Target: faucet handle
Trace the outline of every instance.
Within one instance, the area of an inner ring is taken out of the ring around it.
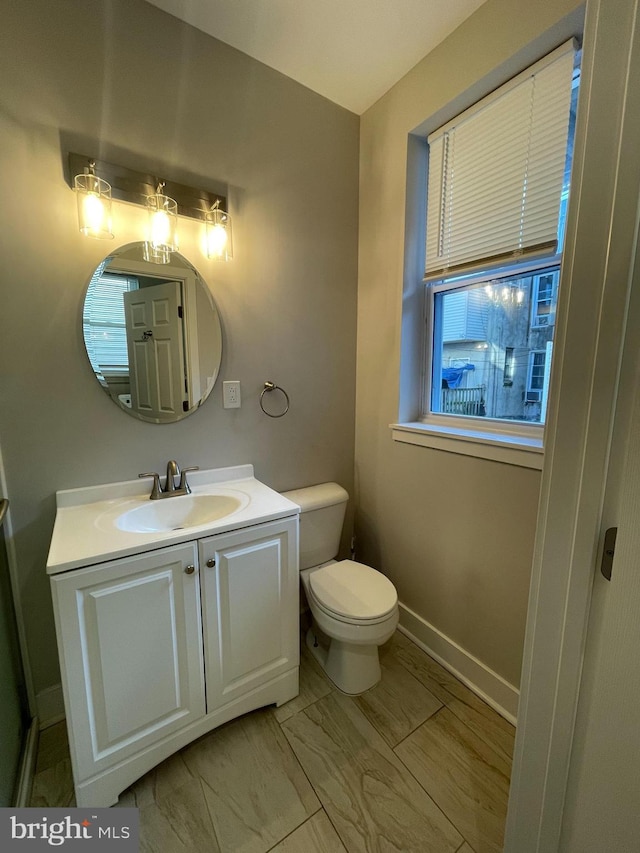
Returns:
[[[161,490],[159,474],[152,472],[147,473],[141,473],[137,476],[140,478],[153,478],[153,483],[152,490],[150,495],[150,499],[154,500],[160,497]]]
[[[179,489],[184,491],[188,495],[191,491],[186,479],[186,474],[190,472],[199,470],[199,466],[192,466],[181,469]]]

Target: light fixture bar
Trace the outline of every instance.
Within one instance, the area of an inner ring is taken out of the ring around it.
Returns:
[[[155,195],[158,183],[157,175],[140,172],[85,155],[69,153],[69,185],[73,188],[74,176],[83,173],[89,161],[93,161],[96,175],[108,182],[111,186],[111,195],[113,199],[143,206],[147,206],[147,197]],[[210,211],[215,206],[227,210],[227,198],[222,194],[213,192],[167,180],[164,182],[163,193],[176,201],[178,215],[192,218],[206,222]]]

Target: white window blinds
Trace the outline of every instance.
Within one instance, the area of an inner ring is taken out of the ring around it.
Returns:
[[[429,168],[427,222],[426,277],[433,279],[485,265],[490,262],[533,254],[553,254],[557,246],[558,222],[567,144],[575,47],[572,39],[429,136]]]
[[[90,282],[85,299],[83,318],[85,344],[92,367],[96,373],[104,378],[107,376],[128,375],[129,370],[123,293],[138,289],[138,282],[136,278],[120,274],[104,273],[104,261],[94,274]]]

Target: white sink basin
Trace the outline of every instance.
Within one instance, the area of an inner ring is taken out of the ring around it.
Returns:
[[[191,475],[191,494],[151,501],[148,492],[142,493],[139,479],[62,491],[56,493],[57,512],[54,532],[47,562],[47,572],[52,575],[65,571],[129,556],[147,550],[185,542],[297,514],[299,507],[255,478],[252,464],[197,471]]]
[[[206,494],[196,495],[193,494],[151,501],[124,512],[115,519],[115,526],[122,531],[138,533],[157,532],[166,532],[204,525],[223,518],[235,512],[246,504],[248,500],[228,494]]]

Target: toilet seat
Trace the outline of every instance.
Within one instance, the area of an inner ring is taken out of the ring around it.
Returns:
[[[352,623],[373,624],[386,620],[397,608],[397,594],[394,586],[386,577],[369,566],[350,560],[343,560],[309,572],[309,588],[315,603],[325,614],[340,621]]]

